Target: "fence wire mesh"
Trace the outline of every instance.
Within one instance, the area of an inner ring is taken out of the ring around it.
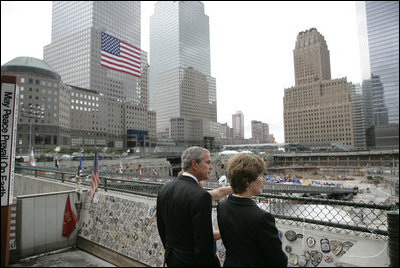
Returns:
[[[398,203],[375,203],[359,202],[336,200],[319,198],[297,197],[290,193],[285,195],[269,193],[264,193],[254,197],[254,201],[258,204],[258,206],[272,214],[278,222],[285,224],[319,230],[327,230],[333,232],[367,236],[387,240],[388,229],[387,211],[398,210]],[[159,191],[164,184],[175,177],[145,176],[138,174],[101,173],[99,187],[106,191],[110,190],[134,194],[156,198]],[[43,177],[64,182],[80,183],[83,185],[90,186],[91,180],[91,174],[82,175],[78,177],[71,171],[63,171],[53,168],[23,167],[19,167],[16,172]],[[205,190],[210,190],[219,186],[209,183]]]
[[[267,194],[263,194],[256,197],[256,201],[261,208],[271,213],[277,219],[283,223],[294,225],[304,225],[309,228],[314,229],[329,229],[329,231],[347,233],[352,232],[357,235],[362,233],[366,236],[373,236],[381,238],[388,235],[387,230],[388,223],[387,220],[387,211],[397,210],[398,206],[395,204],[357,202],[315,198],[308,198]]]

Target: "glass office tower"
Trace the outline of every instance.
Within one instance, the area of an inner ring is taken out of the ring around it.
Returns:
[[[106,67],[102,56],[105,50],[120,60],[124,57],[124,42],[140,49],[141,41],[141,1],[54,1],[52,7],[52,39],[50,44],[44,47],[44,60],[60,74],[63,82],[79,89],[83,92],[78,94],[71,93],[71,112],[76,113],[83,113],[84,116],[78,117],[76,125],[72,124],[71,135],[71,146],[104,146],[122,148],[132,150],[136,147],[148,147],[154,145],[156,140],[155,125],[155,113],[148,110],[147,64],[147,52],[141,51],[135,59],[141,62],[141,78],[121,71],[123,65],[120,61],[111,69]],[[96,92],[103,102],[94,106],[93,96],[84,93],[86,91]],[[106,40],[112,40],[107,45]],[[97,141],[93,144],[94,136]]]
[[[167,137],[186,144],[197,143],[206,136],[213,136],[217,119],[215,78],[211,77],[210,56],[209,19],[205,13],[203,3],[196,1],[160,1],[155,4],[154,14],[150,18],[150,74],[149,78],[150,96],[150,107],[157,112],[157,134],[161,137]]]
[[[372,97],[372,108],[367,107],[366,114],[372,114],[373,117],[368,120],[376,126],[399,123],[399,2],[395,1],[362,1],[356,2],[357,8],[357,15],[359,27],[360,54],[364,94]],[[373,109],[370,113],[368,109]]]
[[[98,91],[108,97],[121,101],[127,101],[138,104],[141,100],[137,89],[139,81],[137,77],[101,66],[101,33],[104,32],[120,40],[139,48],[141,44],[141,1],[53,1],[52,12],[52,43],[44,47],[44,60],[61,75],[63,82],[71,85]]]

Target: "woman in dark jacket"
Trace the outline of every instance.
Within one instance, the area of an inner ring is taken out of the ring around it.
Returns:
[[[287,267],[287,255],[282,250],[282,244],[275,224],[275,220],[271,214],[260,208],[257,205],[251,198],[261,193],[264,180],[262,175],[265,168],[265,163],[260,157],[253,155],[240,153],[234,156],[227,163],[228,179],[233,190],[233,194],[229,195],[227,199],[219,203],[217,207],[217,214],[218,224],[222,240],[226,248],[226,258],[224,263],[224,267],[253,267],[257,266],[261,267],[276,266]]]

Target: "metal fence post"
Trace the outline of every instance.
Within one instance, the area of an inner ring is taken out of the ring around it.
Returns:
[[[387,213],[388,229],[389,240],[388,245],[388,251],[390,262],[390,267],[398,267],[399,265],[399,212],[397,211],[388,211]]]

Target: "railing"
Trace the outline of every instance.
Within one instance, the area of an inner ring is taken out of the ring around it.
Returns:
[[[263,189],[263,193],[299,193],[322,194],[355,194],[358,192],[352,188],[342,188],[331,186],[323,186],[301,185],[291,185],[285,184],[269,183],[265,183]]]
[[[398,204],[394,204],[356,202],[316,198],[309,198],[289,196],[285,196],[273,194],[261,194],[256,197],[259,206],[272,214],[276,218],[284,220],[289,224],[304,223],[315,225],[326,226],[330,227],[330,229],[338,232],[343,229],[370,234],[388,236],[387,228],[388,224],[387,219],[386,212],[391,211],[398,210]]]
[[[269,212],[276,218],[290,224],[309,224],[313,228],[319,228],[317,226],[327,227],[338,232],[342,230],[358,232],[366,234],[372,234],[380,236],[388,236],[386,211],[398,210],[398,203],[381,203],[379,204],[373,203],[344,201],[327,199],[298,197],[268,193],[263,193],[253,198],[259,206]],[[133,175],[113,173],[103,174],[100,176],[101,182],[99,187],[107,191],[111,190],[128,193],[151,197],[156,197],[162,185],[174,177],[164,177]],[[64,182],[68,181],[76,183],[75,174],[70,171],[65,171],[54,168],[26,167],[17,167],[15,172],[35,174],[35,176],[46,177],[50,179],[55,179]],[[83,185],[90,186],[91,177],[87,174],[80,177]],[[210,184],[204,188],[210,190],[218,186]]]
[[[156,197],[159,190],[165,182],[167,182],[173,179],[173,177],[164,177],[135,174],[124,174],[108,172],[110,173],[101,172],[99,176],[100,180],[99,187],[100,188],[106,191],[113,190],[128,193],[152,197]],[[81,174],[78,178],[75,171],[70,170],[66,170],[54,168],[44,167],[17,166],[14,172],[27,174],[43,178],[64,182],[75,183],[79,183],[86,186],[90,186],[91,182],[91,174]]]

